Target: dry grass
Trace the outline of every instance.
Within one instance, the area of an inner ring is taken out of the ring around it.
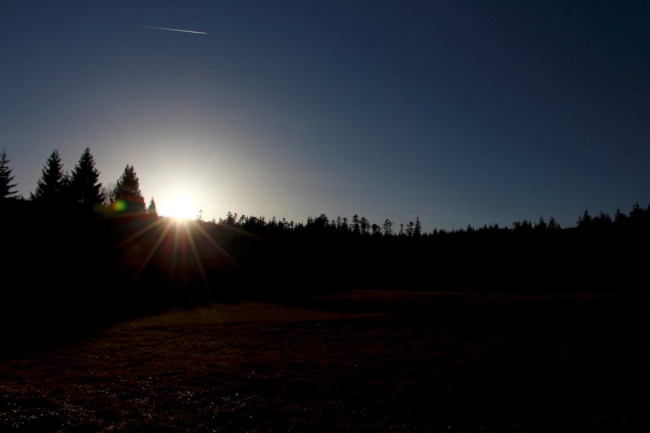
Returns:
[[[396,292],[354,292],[315,298],[300,305],[288,306],[250,302],[169,313],[111,326],[86,341],[0,360],[0,431],[71,432],[155,431],[256,432],[400,432],[649,431],[648,367],[650,302],[643,296],[537,296]]]

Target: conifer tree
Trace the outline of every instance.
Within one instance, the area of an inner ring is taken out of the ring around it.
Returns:
[[[360,234],[360,223],[359,218],[357,214],[354,214],[352,220],[352,232],[355,234]]]
[[[561,227],[554,217],[551,217],[549,220],[548,225],[548,229],[551,230],[559,230]]]
[[[95,166],[94,158],[90,152],[89,148],[86,148],[72,172],[71,179],[71,192],[73,201],[85,207],[91,208],[96,205],[103,203],[104,199],[102,189],[102,185],[99,181],[99,177],[100,173]]]
[[[392,236],[393,234],[393,228],[392,230],[393,223],[390,219],[386,219],[383,224],[383,232],[385,236]]]
[[[152,197],[147,208],[147,213],[151,215],[151,216],[158,217],[157,209],[155,201],[153,197]]]
[[[414,229],[415,225],[413,221],[409,221],[406,228],[406,235],[409,236],[413,236],[414,234]]]
[[[367,235],[369,232],[370,227],[370,223],[368,219],[365,217],[361,217],[359,221],[360,234],[361,233],[363,235]]]
[[[422,234],[422,228],[421,223],[419,219],[420,218],[416,216],[415,227],[414,225],[413,235],[416,236],[421,236]]]
[[[64,200],[69,181],[67,174],[64,171],[59,152],[55,149],[48,158],[42,170],[41,178],[38,180],[35,192],[30,193],[31,200],[51,203],[60,203]]]
[[[16,189],[17,185],[16,183],[12,183],[14,178],[11,172],[11,168],[9,166],[10,161],[7,156],[6,149],[3,149],[0,155],[0,200],[9,199],[18,199],[19,195]]]
[[[138,177],[132,165],[127,164],[124,171],[118,180],[115,187],[114,194],[114,203],[119,204],[118,208],[126,212],[144,212],[145,208],[145,201],[140,190]]]
[[[593,219],[588,210],[585,210],[582,215],[578,220],[577,223],[577,227],[580,228],[590,228],[592,224],[593,220]]]

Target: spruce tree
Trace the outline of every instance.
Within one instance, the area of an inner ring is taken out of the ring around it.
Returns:
[[[116,203],[118,209],[128,212],[144,212],[145,208],[145,200],[140,190],[138,177],[132,165],[127,164],[124,171],[118,180],[115,187],[114,194],[114,203]]]
[[[422,228],[421,223],[419,219],[420,218],[416,216],[415,227],[414,225],[413,235],[417,237],[421,236],[422,234]]]
[[[89,148],[86,148],[80,158],[77,164],[72,171],[71,182],[71,192],[73,201],[78,204],[87,208],[91,208],[104,202],[104,198],[102,190],[102,185],[99,181],[99,177],[100,173],[95,166],[94,158],[90,152]]]
[[[390,219],[386,219],[383,224],[383,232],[385,236],[392,236],[393,234],[393,228],[392,230],[393,223]]]
[[[155,201],[153,197],[152,197],[147,208],[147,213],[154,217],[158,217],[157,209]]]
[[[549,220],[548,225],[547,225],[549,230],[559,230],[561,227],[554,217],[551,217]]]
[[[43,168],[41,177],[38,181],[36,191],[29,194],[32,200],[50,203],[60,203],[65,199],[66,189],[69,183],[68,177],[64,171],[59,152],[55,149],[46,161]]]
[[[12,182],[14,178],[11,173],[11,169],[9,166],[10,161],[7,156],[6,149],[3,149],[0,155],[0,200],[9,199],[18,199],[19,197],[18,191],[16,190],[17,184]]]

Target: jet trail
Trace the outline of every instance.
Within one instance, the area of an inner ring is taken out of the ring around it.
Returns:
[[[207,35],[207,33],[206,32],[190,30],[181,29],[169,28],[162,27],[148,26],[142,26],[143,28],[148,29],[162,30],[169,31],[182,32],[187,33],[198,34]]]

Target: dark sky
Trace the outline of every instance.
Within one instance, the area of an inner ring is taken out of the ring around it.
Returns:
[[[45,161],[54,148],[60,151],[66,169],[71,170],[86,146],[94,154],[103,184],[115,183],[127,163],[134,165],[147,201],[154,197],[162,214],[171,214],[175,196],[186,195],[193,216],[202,208],[205,219],[224,217],[228,210],[242,214],[305,221],[308,216],[364,216],[378,225],[388,217],[397,224],[420,218],[425,230],[445,229],[554,217],[564,226],[573,226],[585,208],[594,214],[630,210],[634,203],[650,204],[650,2],[644,1],[287,1],[104,0],[62,1],[4,0],[0,1],[0,145],[6,148],[20,192],[26,197],[34,190]],[[147,26],[194,30],[207,35],[152,29]]]

